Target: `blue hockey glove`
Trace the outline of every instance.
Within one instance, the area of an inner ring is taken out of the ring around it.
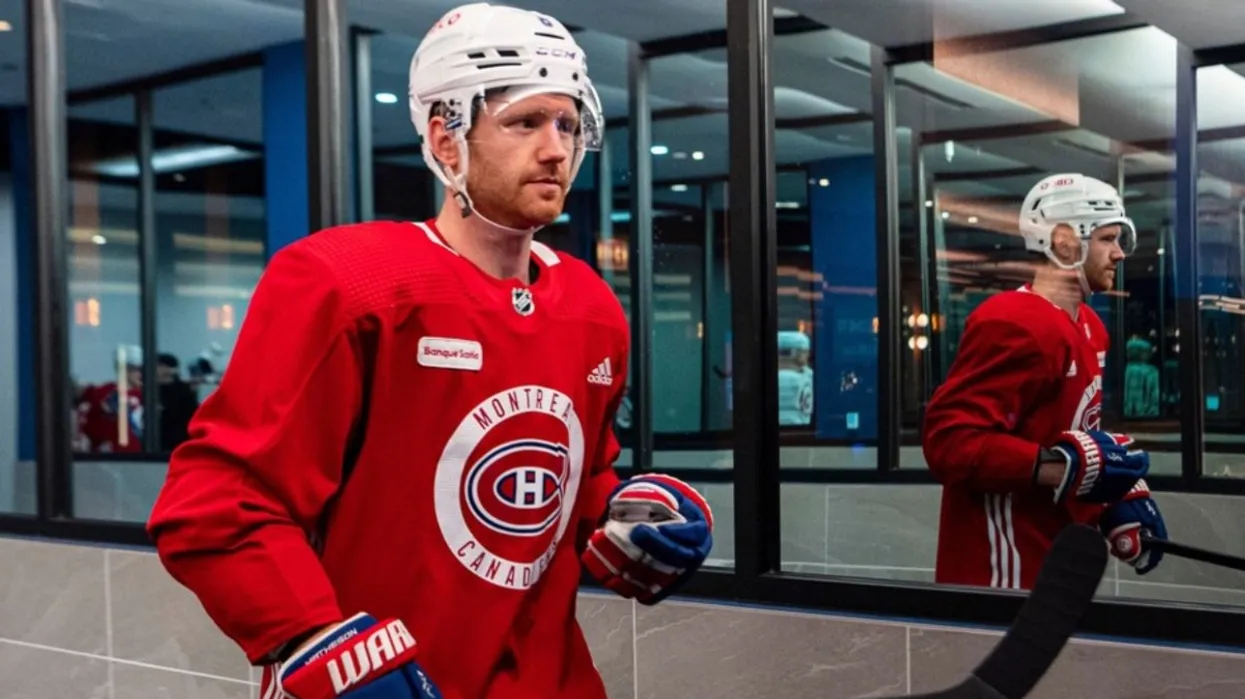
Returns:
[[[369,615],[362,613],[329,629],[285,662],[275,672],[281,694],[262,687],[259,696],[281,696],[290,699],[332,699],[339,697],[350,699],[441,699],[441,694],[415,661],[416,641],[400,620],[392,619],[379,623]]]
[[[692,487],[673,477],[656,474],[643,474],[619,484],[609,497],[605,522],[591,536],[581,560],[589,572],[607,588],[626,598],[633,598],[645,605],[655,604],[671,594],[702,565],[712,547],[712,513],[705,499]]]
[[[1062,506],[1069,500],[1098,503],[1114,503],[1128,494],[1135,484],[1149,472],[1149,454],[1143,450],[1133,448],[1133,439],[1126,435],[1095,431],[1069,431],[1061,434],[1051,449],[1064,457],[1067,466],[1063,480],[1054,492],[1054,502]]]
[[[1099,521],[1100,529],[1109,542],[1112,554],[1135,568],[1138,574],[1144,575],[1158,566],[1163,556],[1162,551],[1142,541],[1141,535],[1144,530],[1156,539],[1166,540],[1168,535],[1163,518],[1144,480],[1140,480],[1133,489],[1119,502],[1106,508]]]

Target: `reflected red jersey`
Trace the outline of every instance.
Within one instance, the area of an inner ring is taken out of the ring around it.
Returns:
[[[124,404],[126,409],[124,424],[121,418],[121,396],[117,382],[111,382],[96,386],[89,386],[82,390],[77,403],[78,437],[76,448],[92,453],[138,453],[144,451],[143,436],[143,404],[141,388],[131,386],[127,389]]]
[[[1051,445],[1063,430],[1101,428],[1102,371],[1109,342],[1104,324],[1090,307],[1082,303],[1076,319],[1026,286],[1019,290],[1000,293],[985,301],[970,315],[948,377],[931,398],[924,418],[923,445],[926,463],[943,487],[935,574],[936,582],[1030,590],[1055,536],[1071,521],[1095,525],[1103,506],[1075,502],[1060,508],[1053,503],[1053,489],[1033,484],[1033,472],[1040,447]]]
[[[148,527],[171,575],[197,594],[210,616],[256,663],[297,634],[360,612],[402,618],[418,642],[420,663],[448,699],[604,699],[604,690],[575,617],[580,554],[617,480],[611,466],[619,451],[609,421],[623,393],[628,356],[628,325],[613,291],[585,264],[534,242],[532,256],[539,273],[530,285],[494,279],[448,248],[430,223],[379,222],[324,230],[281,250],[263,273],[220,388],[207,399],[190,424],[190,439],[177,449]]]

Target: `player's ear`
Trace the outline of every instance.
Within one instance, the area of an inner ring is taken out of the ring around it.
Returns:
[[[428,136],[427,136],[430,149],[437,160],[452,169],[456,170],[459,164],[460,154],[457,146],[457,142],[453,135],[446,127],[446,119],[441,116],[434,116],[429,119]]]

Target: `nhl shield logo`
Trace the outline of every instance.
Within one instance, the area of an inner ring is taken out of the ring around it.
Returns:
[[[514,288],[512,291],[512,304],[515,311],[522,316],[530,316],[534,310],[534,301],[530,290],[526,288]]]

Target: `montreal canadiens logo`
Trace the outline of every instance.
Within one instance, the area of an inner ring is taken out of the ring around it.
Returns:
[[[522,386],[500,392],[477,404],[462,420],[442,452],[436,476],[435,510],[442,535],[452,555],[468,570],[485,581],[505,588],[521,590],[532,587],[546,571],[569,525],[583,469],[584,445],[582,426],[569,396],[544,386]]]
[[[519,536],[535,536],[545,532],[559,521],[561,513],[561,496],[568,450],[565,445],[541,440],[523,439],[510,442],[494,449],[469,468],[465,496],[472,514],[481,524],[498,533]],[[481,483],[492,483],[482,490]]]

